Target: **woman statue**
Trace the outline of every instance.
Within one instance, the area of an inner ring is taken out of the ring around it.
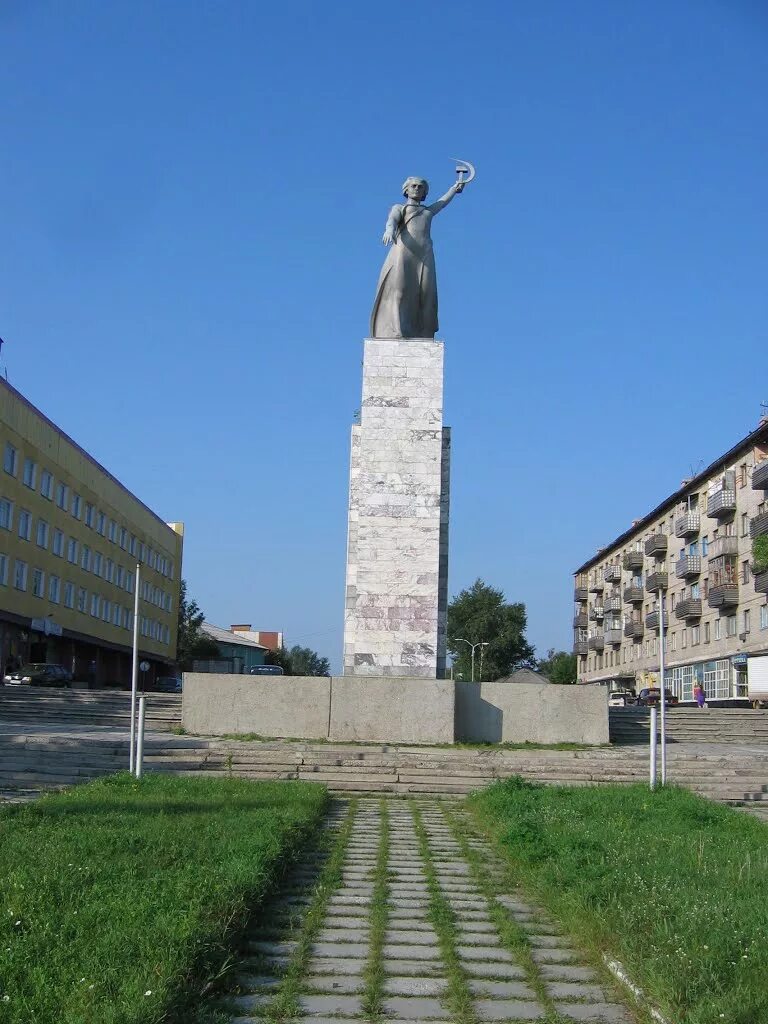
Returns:
[[[438,328],[438,307],[435,262],[431,234],[432,218],[449,204],[455,195],[463,191],[466,181],[459,180],[436,202],[428,206],[421,205],[428,193],[428,183],[424,178],[410,177],[402,184],[406,203],[393,206],[388,217],[382,242],[391,246],[381,271],[371,317],[370,336],[374,338],[434,338]]]

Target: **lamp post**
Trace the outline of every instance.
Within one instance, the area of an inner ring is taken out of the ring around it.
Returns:
[[[666,752],[665,673],[665,654],[664,649],[665,639],[664,616],[664,598],[663,591],[659,588],[657,599],[659,611],[659,644],[660,666],[660,726],[661,754],[661,784],[665,786],[667,773]]]
[[[471,681],[475,682],[475,671],[474,667],[475,663],[475,651],[479,646],[481,649],[481,676],[482,674],[482,650],[484,647],[489,645],[489,642],[478,642],[474,644],[464,638],[454,638],[453,642],[465,642],[471,647]]]

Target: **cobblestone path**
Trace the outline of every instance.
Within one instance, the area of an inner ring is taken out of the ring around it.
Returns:
[[[474,832],[462,804],[425,800],[392,801],[367,799],[335,804],[327,823],[329,831],[325,852],[311,854],[297,866],[283,891],[249,939],[244,973],[237,978],[239,992],[220,1003],[232,1024],[276,1023],[291,1017],[312,1024],[336,1024],[350,1018],[379,1022],[444,1022],[454,1024],[536,1021],[542,1024],[632,1024],[637,1018],[611,994],[552,919],[519,891],[506,891],[504,867],[488,844]]]

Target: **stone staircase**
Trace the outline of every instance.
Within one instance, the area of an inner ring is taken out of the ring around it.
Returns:
[[[677,706],[666,709],[666,732],[669,743],[736,743],[748,745],[768,745],[768,710],[755,710],[749,707],[741,708],[715,708],[700,709],[696,707]],[[618,744],[649,743],[650,711],[646,708],[609,708],[609,728],[611,743]]]
[[[50,689],[37,687],[0,685],[0,722],[125,728],[130,716],[130,692],[105,690]],[[181,725],[181,694],[146,693],[146,728],[155,731],[168,731]]]

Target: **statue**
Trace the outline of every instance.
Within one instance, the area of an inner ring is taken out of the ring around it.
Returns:
[[[428,206],[421,205],[428,194],[428,183],[424,178],[410,177],[402,184],[406,203],[393,206],[388,217],[382,242],[391,246],[381,271],[371,317],[370,336],[374,338],[434,338],[438,328],[438,307],[435,263],[431,235],[431,223],[434,216],[445,208],[476,174],[472,165],[460,161],[456,169],[458,180],[438,201]]]

